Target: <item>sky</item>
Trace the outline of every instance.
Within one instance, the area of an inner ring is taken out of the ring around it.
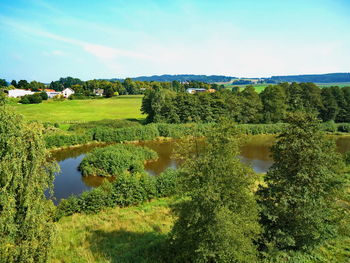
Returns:
[[[241,77],[268,77],[274,75],[307,74],[315,74],[350,71],[350,0],[174,0],[0,0],[0,78],[19,80],[23,79],[47,82],[68,76],[77,77],[83,80],[103,78],[117,78],[169,74],[194,74],[221,75]]]

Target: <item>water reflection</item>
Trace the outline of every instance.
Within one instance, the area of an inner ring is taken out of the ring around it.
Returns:
[[[80,163],[86,154],[95,148],[107,146],[105,144],[93,144],[85,146],[68,148],[62,151],[55,152],[53,156],[59,163],[61,170],[60,174],[55,178],[54,187],[54,194],[56,199],[55,203],[59,202],[60,199],[68,197],[73,194],[80,194],[84,191],[88,190],[101,184],[104,178],[92,176],[82,177],[78,169]],[[270,153],[270,148],[273,144],[275,140],[274,136],[261,135],[248,137],[241,149],[241,160],[245,163],[250,164],[253,169],[258,173],[265,173],[273,163]],[[158,175],[167,168],[177,168],[180,160],[176,160],[173,155],[173,151],[177,144],[177,140],[170,140],[168,141],[157,141],[141,142],[136,145],[149,147],[158,153],[159,158],[155,161],[147,162],[144,169],[151,175]],[[338,137],[336,141],[337,147],[339,152],[343,153],[350,150],[350,136],[348,137]],[[108,178],[111,182],[114,178]]]

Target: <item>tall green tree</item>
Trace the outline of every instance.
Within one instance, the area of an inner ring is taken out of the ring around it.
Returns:
[[[7,83],[5,79],[0,79],[0,87],[7,87]]]
[[[242,123],[258,123],[261,119],[262,116],[261,113],[263,106],[260,98],[258,93],[256,91],[253,86],[248,86],[240,93],[241,103],[241,110],[242,114],[240,115],[241,117],[239,121]]]
[[[322,101],[323,107],[322,107],[320,115],[323,121],[335,121],[336,118],[339,112],[339,109],[337,101],[331,89],[329,88],[325,88],[321,90]]]
[[[304,113],[295,113],[288,116],[288,126],[282,134],[278,136],[277,142],[272,148],[274,163],[265,176],[265,185],[260,187],[257,193],[262,207],[261,216],[261,222],[264,228],[263,242],[283,250],[300,250],[310,248],[324,240],[337,234],[337,199],[343,191],[344,185],[341,174],[343,163],[336,151],[334,142],[326,138],[319,126],[319,121],[312,115]]]
[[[270,86],[266,87],[264,91],[260,93],[261,100],[263,105],[263,118],[265,123],[273,123],[282,121],[285,115],[287,109],[286,98],[286,97],[283,86],[276,85],[274,86]]]
[[[48,157],[42,135],[43,130],[41,125],[36,123],[26,124],[21,117],[10,110],[5,106],[2,99],[0,114],[0,262],[13,263],[28,263],[47,262],[53,234],[54,226],[52,222],[52,201],[45,198],[44,191],[50,187],[54,176],[55,166],[47,161]]]
[[[239,161],[239,136],[234,128],[221,122],[206,139],[203,150],[198,151],[199,143],[194,143],[186,155],[186,160],[181,170],[179,182],[180,186],[179,190],[184,198],[182,202],[175,206],[174,212],[178,218],[170,235],[170,243],[174,253],[173,261],[178,262],[256,262],[256,249],[254,242],[260,230],[258,222],[258,208],[253,193],[253,189],[255,178],[251,169]]]

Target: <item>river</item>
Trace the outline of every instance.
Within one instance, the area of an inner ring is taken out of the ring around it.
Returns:
[[[54,183],[54,202],[57,204],[62,198],[66,198],[73,194],[77,195],[101,184],[104,178],[91,176],[83,177],[77,169],[85,154],[97,147],[105,147],[107,144],[91,144],[78,147],[72,147],[53,152],[53,158],[58,162],[61,169],[60,173],[56,177]],[[270,148],[274,142],[274,137],[269,135],[257,135],[249,137],[241,148],[241,160],[245,163],[250,164],[253,169],[258,173],[265,173],[273,163],[273,161],[270,156]],[[180,162],[173,156],[173,151],[177,144],[177,140],[167,140],[165,141],[151,141],[136,143],[139,145],[148,147],[156,151],[159,157],[156,161],[146,163],[145,170],[151,175],[157,175],[169,167],[176,169]],[[342,137],[336,137],[337,150],[342,153],[350,150],[350,136],[344,136]],[[111,177],[109,180],[113,180]]]

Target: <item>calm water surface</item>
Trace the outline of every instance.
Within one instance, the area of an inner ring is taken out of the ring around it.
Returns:
[[[61,169],[60,173],[56,177],[54,183],[54,196],[56,205],[61,198],[66,198],[73,194],[77,195],[101,184],[104,178],[91,176],[83,177],[78,170],[78,166],[86,154],[95,148],[100,147],[105,147],[107,144],[92,144],[79,147],[73,147],[58,151],[53,153],[53,158],[58,161]],[[265,173],[269,168],[273,162],[270,156],[270,148],[273,144],[275,140],[273,136],[265,135],[251,136],[241,148],[241,160],[245,163],[250,164],[255,171],[259,173]],[[173,140],[171,141],[155,141],[143,142],[136,144],[139,145],[149,147],[157,152],[159,157],[157,161],[148,162],[145,166],[145,170],[152,175],[158,175],[166,169],[170,167],[176,169],[180,162],[173,157],[173,151],[178,141]],[[343,153],[350,150],[350,137],[338,137],[336,140],[337,147],[339,152]],[[108,179],[113,181],[113,178]]]

